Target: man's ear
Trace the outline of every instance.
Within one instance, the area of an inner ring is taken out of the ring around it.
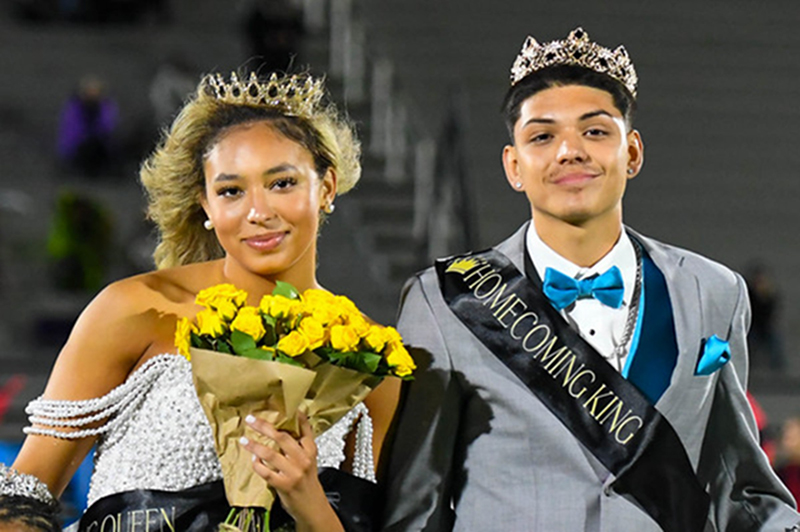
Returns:
[[[644,145],[640,134],[638,130],[633,130],[627,134],[628,146],[628,154],[629,158],[628,163],[628,178],[630,179],[638,175],[644,163]]]
[[[512,189],[518,192],[524,190],[524,184],[521,179],[519,173],[519,167],[516,148],[512,145],[506,145],[503,150],[502,159],[504,169],[507,180]]]

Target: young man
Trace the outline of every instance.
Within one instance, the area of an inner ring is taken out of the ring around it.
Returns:
[[[421,367],[409,389],[393,447],[386,524],[390,531],[666,531],[671,532],[800,530],[792,498],[778,480],[758,446],[755,423],[745,395],[747,365],[745,339],[749,316],[745,285],[738,275],[710,260],[639,235],[622,224],[622,199],[627,182],[638,174],[644,161],[641,135],[632,128],[637,76],[624,47],[611,51],[590,41],[584,30],[576,29],[566,39],[541,45],[529,36],[512,69],[512,85],[503,104],[512,143],[503,150],[503,164],[510,185],[527,196],[532,216],[514,235],[491,250],[446,259],[412,279],[404,293],[399,328]]]

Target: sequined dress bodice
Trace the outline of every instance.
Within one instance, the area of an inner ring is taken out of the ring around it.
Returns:
[[[100,435],[95,454],[95,470],[92,477],[88,499],[89,505],[107,495],[137,489],[176,491],[223,478],[215,451],[211,428],[198,401],[192,381],[191,364],[183,357],[167,354],[154,357],[129,376],[126,382],[103,397],[92,401],[102,401],[110,397],[115,412],[107,423],[108,428]],[[354,471],[355,475],[374,481],[371,451],[371,430],[361,430],[362,426],[372,423],[362,402],[317,439],[319,467],[339,467],[344,459],[345,438],[356,422],[359,426],[355,452],[370,456],[355,456],[354,463],[369,464],[363,471]],[[35,400],[28,408],[35,413],[37,406]]]

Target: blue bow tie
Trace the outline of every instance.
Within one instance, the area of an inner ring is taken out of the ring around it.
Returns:
[[[621,272],[617,266],[613,266],[603,274],[582,280],[577,280],[551,268],[546,268],[543,289],[545,295],[549,298],[556,309],[561,310],[567,307],[580,298],[593,297],[602,303],[613,308],[619,308],[623,303],[624,287]]]

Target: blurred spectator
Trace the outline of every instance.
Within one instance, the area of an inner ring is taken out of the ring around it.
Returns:
[[[106,281],[105,276],[109,260],[112,233],[110,219],[101,205],[88,198],[79,196],[69,191],[62,191],[58,198],[47,246],[48,256],[52,266],[54,285],[61,290],[92,292],[98,290]]]
[[[751,393],[747,390],[746,394],[749,404],[754,414],[757,426],[759,437],[759,444],[769,460],[770,464],[774,464],[777,448],[777,444],[774,435],[774,430],[771,430],[766,413],[759,403]]]
[[[766,359],[771,369],[780,370],[784,368],[785,362],[783,356],[780,336],[777,323],[779,298],[775,284],[766,266],[759,261],[750,265],[745,274],[752,313],[752,319],[748,339],[748,344],[751,355],[751,360],[755,363]]]
[[[8,411],[17,395],[24,389],[27,381],[27,376],[24,374],[12,374],[0,388],[0,423],[2,423],[6,413]]]
[[[796,501],[800,501],[800,417],[795,416],[787,419],[782,426],[781,444],[777,463],[776,472],[789,489]]]
[[[249,54],[263,64],[263,68],[268,71],[287,71],[297,56],[303,32],[303,16],[302,9],[293,5],[287,0],[245,0],[243,5],[242,30]]]
[[[77,93],[68,99],[62,109],[58,138],[58,155],[68,170],[76,171],[83,175],[93,177],[112,168],[116,157],[114,139],[118,124],[118,109],[116,103],[106,93],[104,83],[96,77],[88,76],[81,80]]]

